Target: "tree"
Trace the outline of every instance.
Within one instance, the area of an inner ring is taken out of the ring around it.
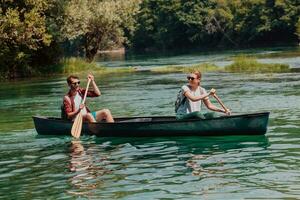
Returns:
[[[108,49],[128,43],[124,34],[125,31],[128,35],[132,34],[135,27],[134,15],[138,12],[140,0],[113,0],[115,1],[107,0],[70,0],[66,7],[64,19],[64,23],[61,29],[62,37],[70,41],[78,39],[82,39],[86,57],[88,61],[92,61],[99,50],[103,50]]]
[[[0,42],[1,46],[0,53],[0,70],[8,76],[12,78],[23,74],[30,69],[28,63],[30,62],[31,54],[44,46],[49,46],[51,42],[51,35],[47,32],[45,15],[43,15],[49,4],[47,0],[2,0],[0,11]]]
[[[294,42],[298,40],[295,35],[296,31],[296,24],[298,21],[300,13],[300,7],[299,0],[206,0],[208,1],[198,0],[189,1],[181,0],[143,0],[141,6],[141,10],[138,15],[138,27],[132,40],[133,46],[137,49],[167,49],[197,47],[235,46],[275,44],[274,42]]]
[[[298,37],[299,42],[300,40],[300,16],[296,25],[296,33],[295,33]],[[300,46],[300,41],[299,44]]]

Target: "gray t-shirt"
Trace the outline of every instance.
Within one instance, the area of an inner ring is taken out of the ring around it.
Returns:
[[[201,111],[201,106],[202,100],[197,101],[193,101],[187,98],[186,97],[186,101],[178,107],[177,114],[185,114],[197,111]],[[199,86],[198,87],[195,91],[193,91],[188,87],[190,86],[184,85],[181,89],[183,90],[182,93],[183,96],[184,94],[184,93],[188,91],[194,96],[199,96],[207,93],[205,89]],[[183,98],[185,96],[181,97]]]

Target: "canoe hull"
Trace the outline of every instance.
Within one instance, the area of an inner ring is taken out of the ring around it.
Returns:
[[[210,119],[201,120],[197,119],[179,121],[174,118],[176,117],[148,117],[116,118],[116,123],[84,123],[83,125],[82,134],[89,135],[93,135],[107,137],[150,137],[173,136],[209,136],[232,135],[262,135],[266,133],[269,116],[268,112],[263,113],[258,113],[243,115],[227,116]],[[70,135],[70,131],[72,127],[72,122],[59,119],[60,118],[34,117],[33,118],[36,130],[41,135]]]

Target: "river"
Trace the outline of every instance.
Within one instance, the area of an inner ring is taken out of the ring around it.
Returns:
[[[35,115],[60,116],[60,106],[62,97],[67,91],[65,77],[39,78],[9,82],[1,82],[0,91],[0,199],[143,199],[295,199],[300,197],[300,111],[300,73],[255,74],[208,72],[203,75],[202,84],[206,89],[215,88],[227,107],[231,109],[233,114],[271,111],[267,134],[263,136],[197,137],[129,138],[107,138],[84,136],[77,141],[68,136],[39,136],[35,131],[31,117]],[[102,97],[87,100],[91,109],[109,108],[114,116],[128,116],[173,115],[175,98],[179,89],[186,81],[186,75],[179,73],[163,73],[158,74],[138,73],[134,74],[116,74],[94,77],[102,92]],[[190,64],[215,61],[222,64],[230,62],[230,57],[239,53],[245,54],[244,50],[230,52],[215,52],[207,54],[190,54],[162,56],[139,56],[116,60],[99,60],[100,64],[111,66],[132,66],[153,67],[172,64]],[[285,57],[258,58],[269,63],[280,61],[298,68],[300,55]],[[279,52],[300,51],[288,49],[248,50],[254,56]],[[87,83],[82,74],[82,87]]]

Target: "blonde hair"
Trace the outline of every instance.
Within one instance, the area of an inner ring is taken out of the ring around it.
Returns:
[[[195,70],[192,72],[191,73],[196,75],[198,79],[201,79],[202,75],[200,71],[196,70]],[[200,84],[200,80],[198,84],[199,86]]]
[[[195,70],[192,72],[191,73],[196,75],[198,79],[201,79],[202,75],[200,71],[196,70]]]

